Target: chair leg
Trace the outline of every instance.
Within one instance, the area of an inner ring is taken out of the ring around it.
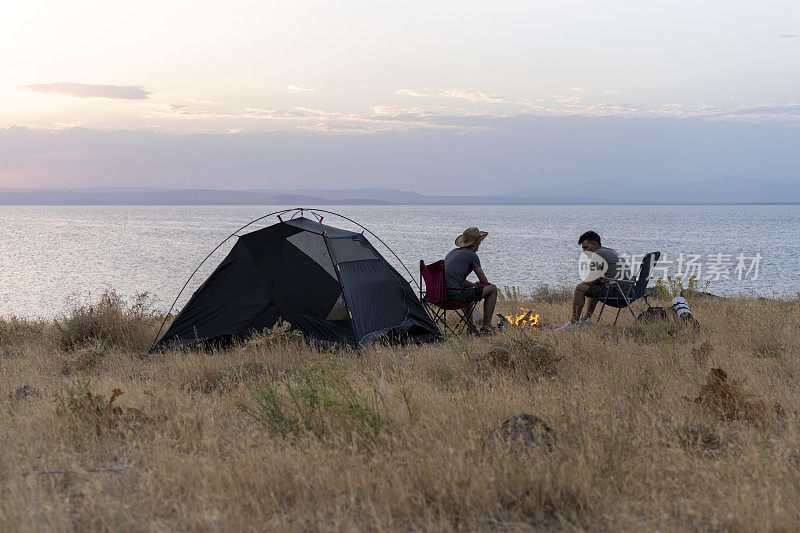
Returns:
[[[474,323],[473,318],[476,307],[478,302],[476,300],[473,304],[469,312],[468,326],[469,326],[473,334],[480,335],[480,331],[476,324]]]
[[[620,308],[622,307],[618,308],[618,311],[615,318],[613,325],[614,327],[616,324],[618,319],[622,308]]]
[[[435,322],[437,317],[436,311],[431,309],[431,306],[427,305],[421,297],[420,299],[423,303],[423,307],[427,315],[431,320]]]
[[[455,326],[451,326],[447,321],[447,311],[445,310],[443,311],[444,319],[444,324],[448,331],[449,330],[451,334],[456,335],[460,334],[459,333],[458,328],[458,322]]]
[[[620,292],[622,295],[627,307],[635,320],[636,316],[633,311],[631,306],[631,302],[626,295],[624,291],[620,288]],[[619,309],[620,309],[621,312],[621,306]]]
[[[429,310],[432,317],[434,323],[444,332],[449,332],[454,335],[458,333],[448,324],[447,319],[447,314],[446,309],[443,309],[437,306],[431,306],[426,304],[424,307]]]
[[[424,307],[426,308],[431,316],[433,321],[438,323],[439,322],[444,322],[444,310],[436,306],[431,305],[427,303]]]
[[[478,335],[479,331],[472,320],[472,316],[474,312],[477,302],[474,302],[472,306],[460,310],[456,310],[456,314],[461,317],[456,325],[456,329],[465,329],[471,333]]]
[[[469,331],[475,335],[479,335],[480,333],[479,329],[475,324],[472,318],[473,316],[476,305],[473,305],[469,310],[469,315],[470,316],[466,317],[465,324]]]
[[[609,283],[607,286],[606,284],[606,292],[604,297],[602,301],[602,305],[600,313],[598,314],[597,323],[599,324],[603,312],[606,305],[606,301],[608,298],[610,294],[611,286]]]
[[[449,332],[454,335],[462,334],[465,330],[471,333],[480,334],[478,329],[472,320],[472,316],[476,306],[477,302],[473,302],[470,307],[453,310],[458,319],[452,326],[448,321],[447,309],[434,305],[423,302],[423,305],[437,327],[445,332]]]

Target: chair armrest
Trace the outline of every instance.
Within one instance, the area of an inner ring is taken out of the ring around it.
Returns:
[[[635,284],[637,280],[612,278],[602,278],[603,283],[604,282],[621,282]]]

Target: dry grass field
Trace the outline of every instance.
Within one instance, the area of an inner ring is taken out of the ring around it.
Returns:
[[[146,352],[158,325],[144,300],[127,304],[110,294],[56,322],[0,320],[0,530],[469,530],[504,529],[712,531],[796,530],[800,521],[800,300],[689,298],[701,330],[665,324],[639,324],[623,314],[616,328],[607,323],[563,332],[553,330],[568,318],[569,303],[559,294],[540,290],[535,297],[500,301],[506,313],[519,305],[537,308],[543,326],[534,332],[508,331],[493,337],[451,337],[439,344],[402,347],[376,346],[359,351],[323,351],[282,330],[271,331],[225,351],[176,351],[151,355]],[[538,416],[552,428],[552,434],[535,431],[504,440],[494,433],[506,419],[523,412]]]

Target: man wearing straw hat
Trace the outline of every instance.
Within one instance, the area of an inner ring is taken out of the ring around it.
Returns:
[[[494,329],[491,325],[491,321],[494,314],[498,295],[496,286],[489,283],[482,269],[477,252],[483,239],[489,234],[484,231],[479,231],[477,227],[469,227],[455,241],[456,248],[448,253],[444,259],[445,285],[448,299],[460,302],[468,302],[484,300],[483,308],[484,314],[481,329],[482,333],[490,333]],[[467,276],[474,272],[478,279],[477,283],[468,281]]]

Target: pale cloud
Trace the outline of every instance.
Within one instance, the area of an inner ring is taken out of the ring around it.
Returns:
[[[409,89],[398,89],[393,92],[398,95],[403,95],[415,97],[435,97],[436,94],[424,91],[415,90]]]
[[[481,91],[461,90],[449,90],[444,93],[444,96],[469,100],[469,101],[477,103],[505,103],[510,101],[509,98],[496,95],[491,95]]]
[[[633,105],[621,103],[601,103],[584,107],[580,110],[580,114],[600,116],[629,115],[636,115],[645,111],[641,108]]]
[[[613,101],[607,102],[588,102],[575,95],[553,95],[547,98],[539,99],[534,102],[528,102],[521,104],[527,111],[541,115],[564,116],[629,117],[651,118],[655,117],[686,118],[735,118],[731,112],[709,105],[698,105],[690,106],[673,103],[668,103],[652,107],[624,102]]]
[[[206,107],[194,105],[170,104],[152,104],[149,111],[141,116],[148,117],[177,118],[191,120],[216,119],[300,119],[305,118],[309,115],[300,108],[287,110],[281,109],[247,108]]]
[[[388,105],[377,105],[370,108],[371,115],[376,116],[390,117],[411,116],[417,116],[424,117],[442,115],[454,111],[446,106],[410,106]]]
[[[140,86],[100,85],[63,82],[57,83],[33,84],[19,86],[16,88],[26,90],[48,94],[81,98],[101,98],[108,99],[141,100],[147,99],[150,93]]]
[[[729,113],[733,115],[748,116],[755,118],[795,118],[800,117],[800,104],[796,103],[790,103],[786,105],[767,105],[739,108]]]
[[[267,126],[273,123],[289,123],[291,129],[316,132],[366,134],[393,131],[407,131],[429,129],[455,130],[466,132],[476,130],[477,126],[466,124],[454,124],[438,120],[448,109],[444,107],[412,108],[402,108],[395,106],[373,106],[369,114],[346,113],[313,107],[304,107],[300,106],[289,109],[247,108],[229,108],[219,105],[200,106],[194,103],[184,104],[160,104],[152,103],[147,112],[142,114],[143,118],[156,119],[190,120],[202,123],[202,121],[224,121],[227,125],[223,127],[216,126],[213,130],[225,133],[240,131],[252,131],[255,124],[258,131],[264,131]],[[243,123],[250,126],[244,129]]]
[[[530,113],[555,116],[642,117],[701,118],[723,120],[756,120],[800,118],[800,109],[793,102],[782,106],[769,103],[744,109],[726,108],[705,104],[690,105],[673,103],[665,103],[658,105],[649,105],[614,100],[606,101],[588,96],[592,91],[586,87],[560,88],[561,92],[532,100],[517,100],[480,91],[462,90],[398,89],[395,94],[429,99],[438,98],[462,99],[477,104],[494,104],[503,103],[518,109],[516,113],[512,111],[502,114],[484,111],[479,113],[459,107],[441,106],[420,106],[378,105],[370,107],[372,116],[406,120],[416,119],[427,120],[437,120],[442,117],[510,117]],[[610,98],[623,92],[617,89],[597,91]]]
[[[575,87],[562,89],[560,93],[527,100],[509,98],[479,91],[458,90],[402,89],[395,91],[395,97],[384,103],[369,106],[363,111],[341,111],[321,106],[263,107],[259,106],[236,106],[229,102],[184,98],[171,102],[148,99],[133,106],[119,106],[145,129],[153,131],[212,133],[283,131],[309,131],[334,134],[365,134],[438,130],[461,134],[500,128],[500,119],[520,119],[527,116],[552,117],[687,118],[733,122],[800,121],[800,103],[781,101],[763,102],[759,105],[735,106],[690,105],[671,103],[655,105],[634,101],[621,101],[608,91],[574,91]],[[23,124],[49,129],[71,127],[84,120],[83,127],[98,127],[93,117],[74,114],[75,122],[40,124]],[[120,126],[106,124],[105,129],[112,129]],[[420,98],[411,102],[402,96]]]
[[[389,120],[358,118],[354,119],[321,121],[307,126],[300,126],[299,129],[320,133],[335,134],[357,134],[396,133],[404,133],[427,130],[438,130],[449,131],[456,134],[461,134],[493,129],[482,125],[453,124],[430,122],[420,117],[416,120],[411,117],[406,121],[402,116]]]
[[[303,85],[287,85],[286,90],[291,93],[308,93],[316,91],[314,88],[309,86]]]
[[[474,103],[504,103],[511,102],[509,98],[494,94],[489,94],[481,91],[456,89],[445,89],[436,91],[405,89],[394,90],[395,94],[423,98],[454,98],[467,100]]]
[[[82,127],[83,125],[81,121],[73,121],[71,122],[57,122],[53,125],[54,129],[59,130],[63,130],[70,129],[78,127]]]
[[[296,110],[303,113],[307,116],[318,117],[328,117],[343,116],[343,114],[338,112],[331,112],[316,108],[300,107],[295,107]]]

